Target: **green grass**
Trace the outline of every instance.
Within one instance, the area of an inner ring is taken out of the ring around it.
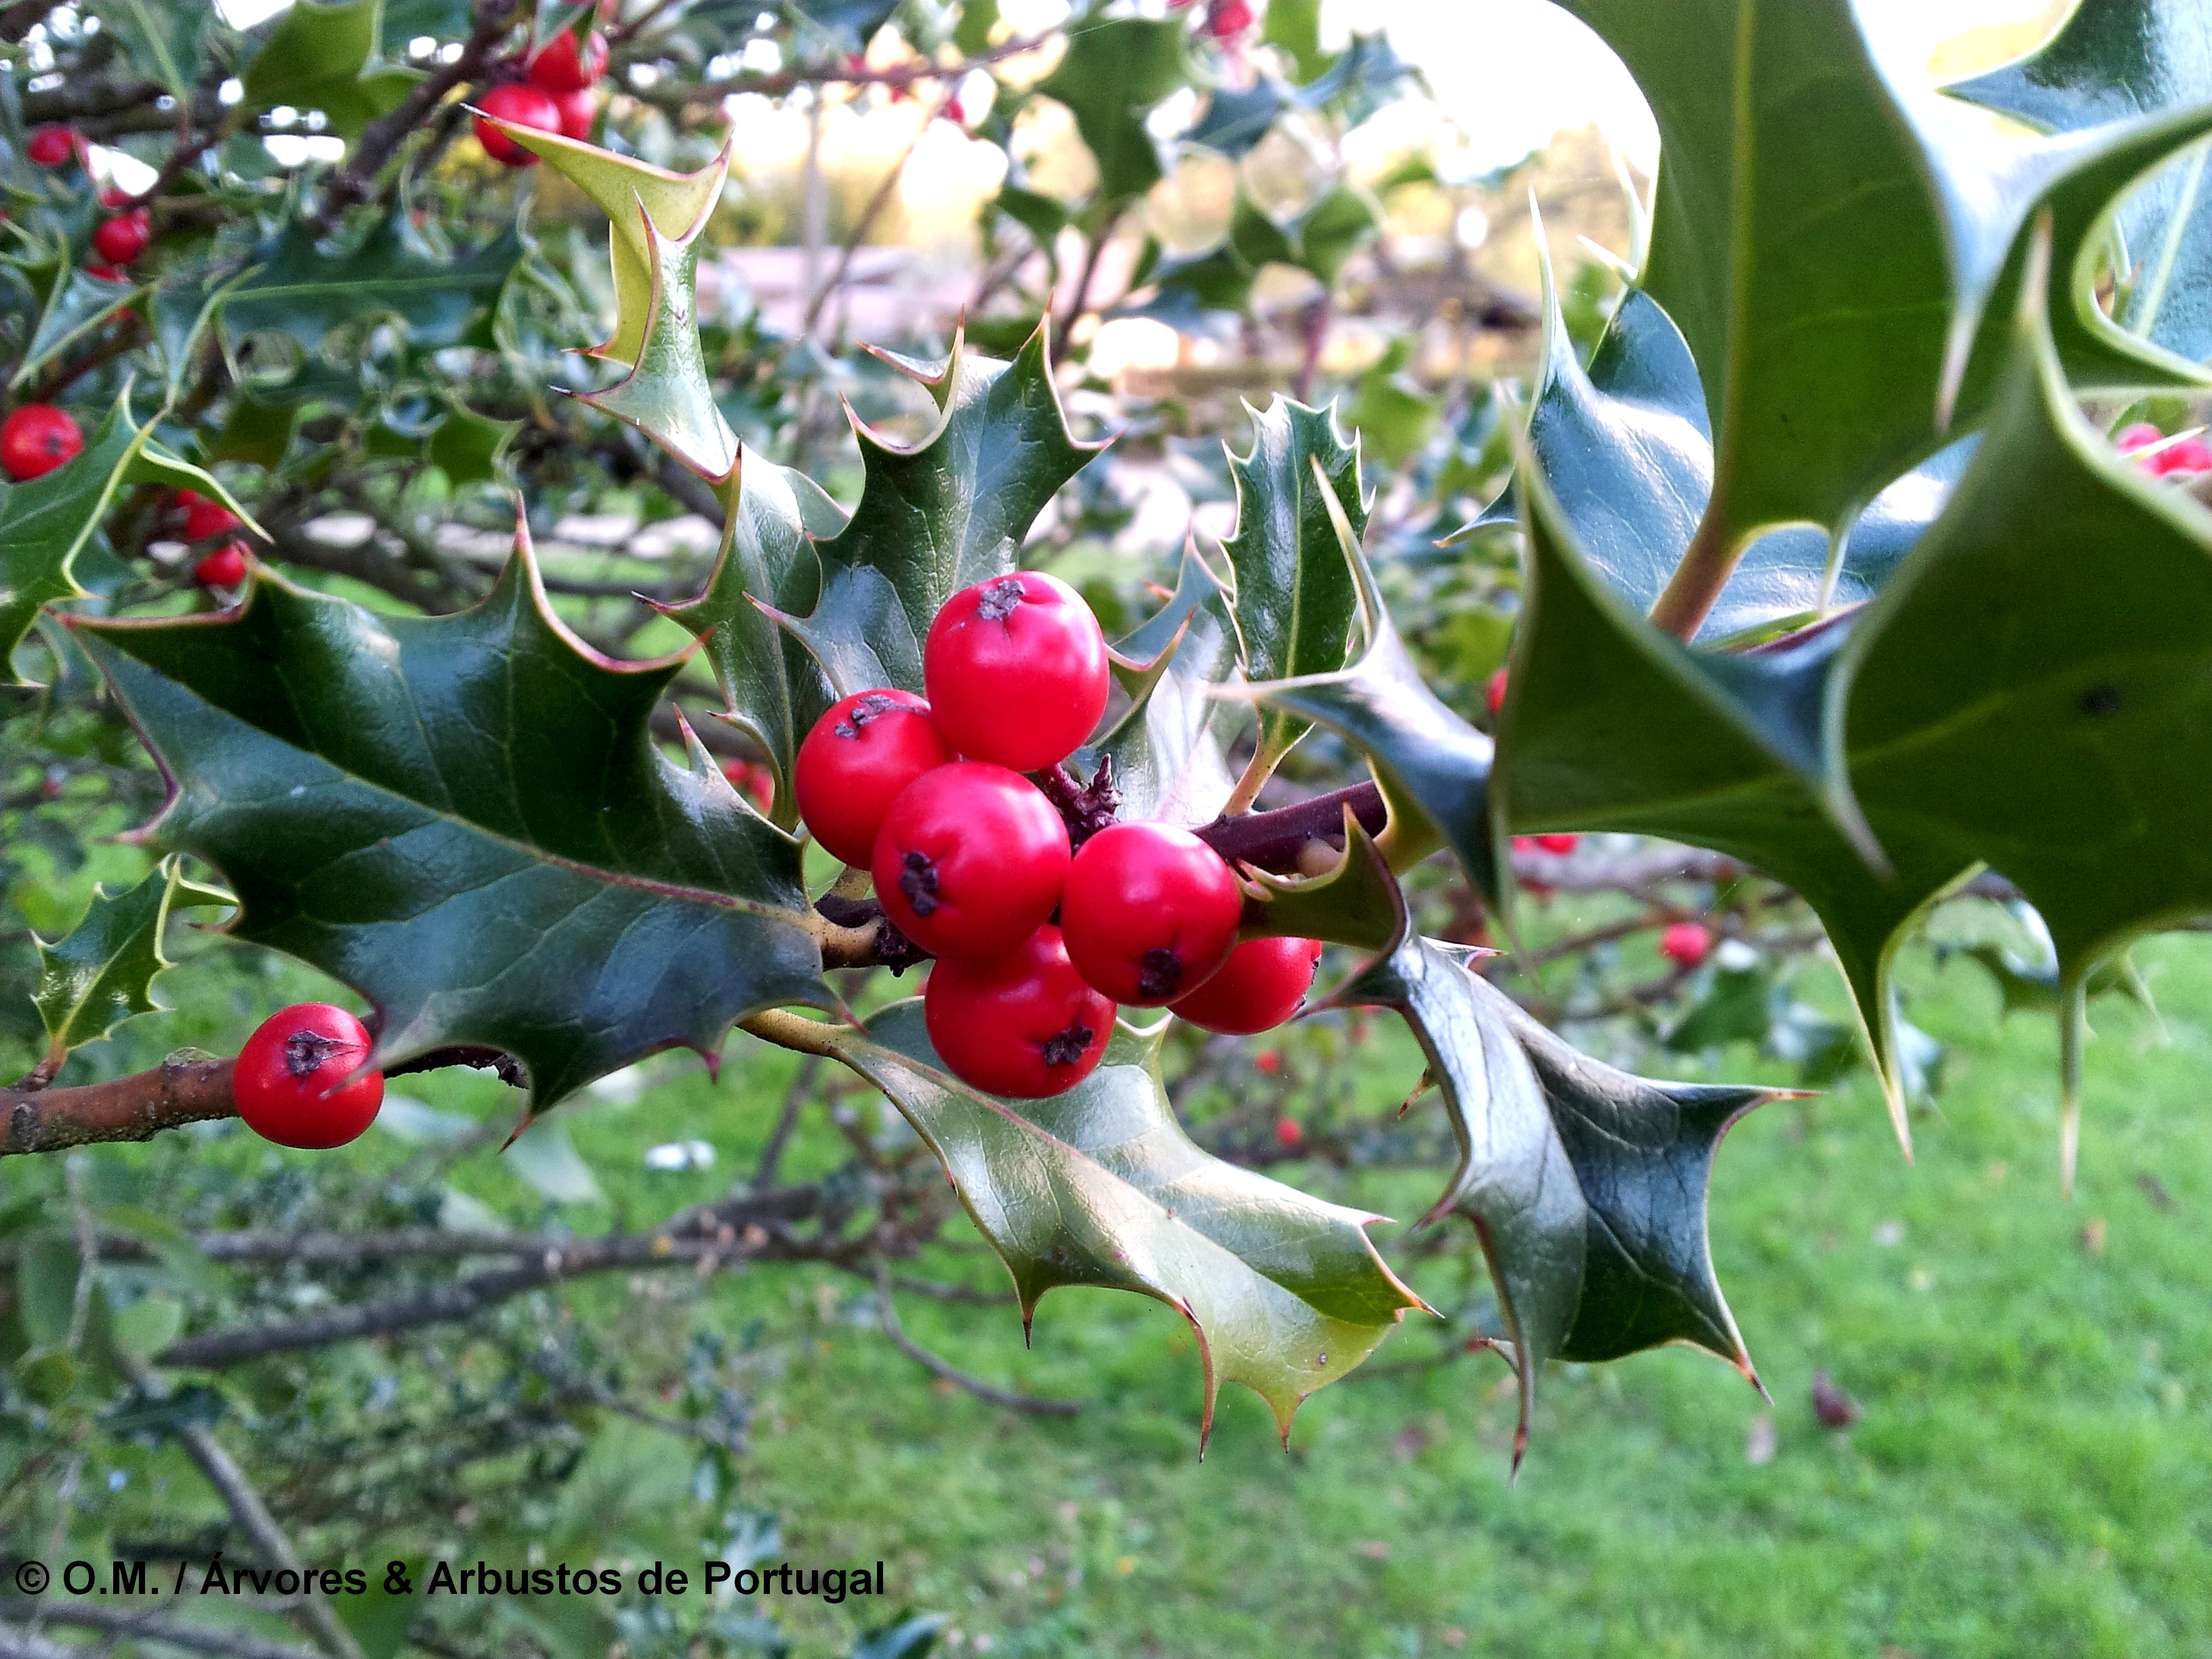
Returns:
[[[749,1498],[779,1510],[794,1559],[886,1559],[896,1589],[952,1615],[968,1651],[1029,1655],[1670,1655],[2153,1656],[2212,1654],[2211,1271],[2199,1243],[2212,1152],[2212,946],[2184,938],[2148,947],[2164,1020],[2101,1004],[2090,1059],[2081,1179],[2070,1206],[2057,1194],[2055,1042],[2047,1023],[2023,1015],[1999,1027],[1995,995],[1970,966],[1915,970],[1914,1018],[1952,1048],[1942,1109],[1917,1120],[1918,1164],[1902,1161],[1870,1084],[1765,1109],[1735,1131],[1720,1155],[1711,1222],[1720,1271],[1775,1402],[1776,1457],[1748,1462],[1746,1439],[1766,1404],[1711,1358],[1678,1350],[1547,1375],[1532,1449],[1516,1486],[1506,1478],[1512,1407],[1494,1358],[1346,1382],[1307,1405],[1286,1456],[1256,1400],[1231,1390],[1204,1462],[1196,1457],[1197,1360],[1168,1310],[1098,1292],[1048,1297],[1025,1356],[1013,1313],[902,1304],[908,1329],[976,1372],[1096,1402],[1074,1423],[1028,1421],[939,1388],[872,1334],[830,1324],[763,1396]],[[1826,1369],[1866,1413],[1847,1434],[1821,1430],[1808,1403],[1814,1370]],[[830,1652],[848,1623],[802,1602],[783,1608],[809,1654]],[[1426,1351],[1411,1329],[1379,1357]],[[2164,1211],[2137,1181],[2148,1172],[2172,1198]]]

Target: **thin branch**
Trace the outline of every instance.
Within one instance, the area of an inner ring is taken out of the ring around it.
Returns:
[[[316,1659],[312,1651],[260,1638],[241,1632],[198,1627],[161,1620],[151,1613],[131,1612],[81,1601],[60,1601],[41,1609],[46,1624],[102,1632],[120,1638],[165,1645],[185,1651],[219,1656],[221,1659]],[[43,1644],[37,1659],[57,1654],[81,1659],[94,1649]],[[0,1603],[0,1612],[13,1613],[22,1603]]]
[[[907,1336],[898,1319],[888,1266],[878,1257],[876,1275],[878,1313],[885,1335],[897,1350],[938,1376],[989,1403],[1032,1416],[1073,1417],[1084,1408],[1079,1401],[1027,1395],[1005,1389],[968,1374]]]
[[[0,1129],[0,1157],[32,1152],[51,1152],[94,1142],[141,1141],[186,1123],[235,1115],[229,1060],[170,1060],[155,1070],[94,1085],[35,1091],[0,1089],[0,1115],[4,1115],[4,1129]]]
[[[802,1060],[784,1097],[779,1115],[760,1157],[750,1186],[757,1193],[772,1186],[784,1151],[806,1099],[811,1094],[819,1072],[822,1057],[810,1054]]]

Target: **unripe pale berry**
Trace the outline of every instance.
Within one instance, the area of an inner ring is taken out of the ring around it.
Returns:
[[[1069,956],[1088,982],[1120,1005],[1159,1007],[1200,987],[1222,967],[1236,947],[1244,898],[1235,875],[1217,853],[1189,831],[1160,823],[1113,823],[1086,840],[1070,867],[1061,902],[1061,924]]]
[[[372,1047],[368,1031],[353,1014],[331,1005],[310,1003],[287,1007],[268,1019],[247,1039],[234,1066],[233,1093],[241,1117],[258,1134],[281,1146],[319,1149],[343,1145],[362,1133],[377,1115],[383,1097],[384,1078],[378,1070],[352,1076],[367,1060]]]
[[[944,959],[933,965],[925,994],[925,1022],[932,1044],[948,1069],[973,1088],[1015,1098],[1042,1098],[1066,1092],[1097,1069],[1110,1038],[1115,1012],[1113,1004],[1084,981],[1067,958],[1059,928],[1039,927],[1013,951],[983,963]]]
[[[801,819],[825,850],[848,865],[866,866],[872,859],[878,832],[899,795],[921,775],[957,758],[932,720],[930,705],[914,694],[894,688],[859,692],[837,702],[816,721],[799,749],[793,769],[795,797]]]
[[[236,586],[245,580],[248,568],[247,554],[244,543],[233,540],[198,561],[193,567],[193,579],[201,585],[210,588]]]
[[[891,922],[915,943],[937,955],[981,961],[1012,951],[1047,921],[1059,902],[1070,861],[1069,834],[1059,813],[1029,781],[1001,766],[957,761],[924,773],[898,794],[878,831],[870,865],[878,897]]]
[[[532,58],[527,69],[528,83],[554,96],[590,89],[605,72],[609,53],[605,36],[593,30],[580,50],[574,31],[565,28],[551,38]]]
[[[550,133],[561,131],[560,112],[552,97],[538,87],[510,82],[489,89],[477,102],[483,113],[473,124],[477,137],[489,156],[514,169],[535,166],[540,158],[515,142],[485,117],[496,118],[511,125]]]
[[[1685,968],[1693,967],[1704,961],[1712,947],[1712,936],[1707,927],[1694,921],[1680,921],[1670,925],[1662,933],[1658,948],[1662,956]]]
[[[1279,1025],[1295,1014],[1311,985],[1322,948],[1319,941],[1291,938],[1267,938],[1238,944],[1224,965],[1198,989],[1169,1005],[1173,1013],[1204,1029],[1231,1035],[1250,1035]]]
[[[19,406],[0,422],[0,465],[12,479],[21,482],[40,477],[58,468],[82,452],[84,440],[77,422],[65,411],[51,404],[33,404]]]
[[[1020,572],[981,582],[952,596],[933,620],[924,648],[925,689],[940,730],[962,755],[1022,771],[1037,770],[1064,759],[1090,735],[1105,708],[1110,680],[1103,634],[1087,605],[1069,585],[1042,572]]]

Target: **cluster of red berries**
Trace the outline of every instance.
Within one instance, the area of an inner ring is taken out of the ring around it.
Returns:
[[[240,1116],[255,1133],[276,1144],[296,1148],[325,1149],[346,1144],[364,1133],[378,1115],[384,1096],[384,1076],[380,1070],[360,1071],[372,1048],[368,1032],[356,1016],[331,1004],[310,1003],[289,1006],[264,1022],[248,1038],[233,1066],[232,1091]]]
[[[2124,456],[2162,446],[2142,456],[2140,465],[2153,476],[2192,476],[2212,471],[2212,445],[2201,436],[2190,436],[2168,443],[2164,432],[2155,424],[2142,421],[2126,427],[2115,436],[2114,444]]]
[[[862,691],[837,702],[812,727],[796,757],[793,783],[799,815],[828,853],[870,872],[884,914],[908,939],[938,958],[925,991],[926,1026],[940,1059],[961,1079],[988,1092],[1028,1099],[1056,1095],[1077,1085],[1100,1063],[1120,1006],[1168,1008],[1207,1030],[1244,1034],[1289,1018],[1310,987],[1321,946],[1313,940],[1272,939],[1238,943],[1243,892],[1231,866],[1189,830],[1160,823],[1109,823],[1076,842],[1062,813],[1026,774],[1054,769],[1091,733],[1109,699],[1109,663],[1101,628],[1079,593],[1052,576],[1030,571],[986,580],[952,596],[932,623],[923,650],[926,699],[896,689]]]
[[[99,259],[87,265],[88,273],[105,281],[129,281],[128,268],[143,254],[153,240],[151,211],[146,205],[132,205],[137,199],[131,193],[111,186],[100,191],[100,205],[113,211],[95,228],[91,242]],[[29,161],[44,168],[58,168],[82,159],[84,141],[72,128],[50,124],[32,130],[24,147]]]
[[[597,84],[605,72],[609,52],[605,37],[594,30],[580,41],[575,31],[563,28],[530,58],[523,81],[504,82],[488,90],[477,102],[483,113],[518,126],[560,134],[579,142],[589,140],[598,113]],[[539,158],[481,116],[475,122],[475,134],[487,154],[510,168],[524,168],[536,164]]]
[[[172,508],[183,539],[197,545],[209,543],[220,537],[229,537],[202,555],[192,566],[193,580],[208,589],[234,587],[244,581],[248,569],[246,544],[234,534],[243,528],[243,520],[222,505],[192,490],[180,488],[173,492]]]

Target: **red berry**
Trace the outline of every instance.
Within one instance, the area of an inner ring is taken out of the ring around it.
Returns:
[[[385,1085],[381,1071],[352,1076],[366,1062],[372,1047],[368,1031],[351,1012],[327,1004],[310,1003],[287,1007],[264,1023],[246,1041],[234,1066],[233,1093],[241,1117],[256,1133],[276,1144],[301,1148],[328,1148],[349,1143],[365,1131],[380,1110]]]
[[[574,31],[564,28],[543,46],[528,64],[527,80],[532,86],[556,96],[589,89],[605,73],[608,60],[608,46],[605,36],[594,30],[580,50]]]
[[[1069,961],[1059,928],[1039,927],[1013,951],[983,963],[943,959],[933,966],[925,993],[925,1021],[932,1045],[948,1069],[969,1085],[986,1092],[1024,1099],[1042,1098],[1070,1090],[1097,1068],[1110,1037],[1115,1014],[1114,1005],[1085,981]]]
[[[877,895],[891,922],[919,945],[939,955],[981,961],[1012,951],[1046,921],[1060,899],[1070,862],[1069,837],[1059,814],[1030,781],[1004,768],[982,763],[957,762],[927,771],[902,791],[884,818],[870,860]]]
[[[512,168],[523,168],[536,165],[539,158],[494,125],[493,118],[517,126],[550,133],[560,131],[561,112],[550,95],[535,86],[510,82],[492,88],[481,97],[477,106],[484,112],[474,121],[475,133],[488,155]]]
[[[2136,422],[2129,425],[2115,435],[2112,441],[2122,453],[2128,453],[2163,441],[2166,434],[2156,424],[2147,422]]]
[[[216,501],[197,496],[185,508],[182,521],[182,531],[185,540],[197,542],[233,532],[243,526],[239,516]]]
[[[1494,672],[1488,680],[1486,693],[1486,701],[1488,713],[1493,718],[1498,715],[1504,702],[1508,687],[1508,670],[1501,666]]]
[[[1685,968],[1694,967],[1703,961],[1710,951],[1713,942],[1710,930],[1702,924],[1693,921],[1680,921],[1670,925],[1663,931],[1658,947],[1662,956]]]
[[[795,799],[802,821],[826,850],[848,865],[866,866],[873,856],[878,832],[902,792],[922,774],[957,759],[931,717],[930,705],[910,692],[888,689],[860,692],[837,702],[817,720],[799,748],[794,766]]]
[[[597,121],[599,111],[599,95],[593,88],[587,87],[570,93],[550,94],[559,113],[559,130],[563,136],[579,142],[588,142]]]
[[[141,256],[151,241],[150,215],[143,209],[115,216],[101,222],[94,232],[92,243],[105,262],[118,266],[128,266]]]
[[[1242,34],[1251,27],[1255,15],[1246,0],[1212,0],[1206,21],[1206,29],[1215,39],[1226,41]]]
[[[1278,1074],[1282,1068],[1282,1058],[1279,1051],[1269,1049],[1262,1051],[1253,1058],[1255,1068],[1264,1075],[1272,1076]]]
[[[2212,470],[2212,447],[2201,436],[2179,440],[2150,460],[2151,470],[2159,476],[2194,475]]]
[[[1274,1127],[1274,1136],[1279,1145],[1287,1149],[1296,1149],[1304,1142],[1305,1134],[1302,1126],[1296,1118],[1285,1117],[1279,1120]]]
[[[66,164],[76,152],[76,138],[69,128],[56,124],[36,127],[29,135],[26,148],[28,159],[41,167],[54,168]]]
[[[1225,964],[1200,988],[1169,1005],[1174,1014],[1204,1029],[1230,1035],[1250,1035],[1278,1026],[1295,1014],[1311,984],[1322,949],[1320,941],[1292,938],[1266,938],[1238,944]],[[1264,1062],[1278,1058],[1271,1049],[1255,1060],[1266,1072],[1275,1069]]]
[[[732,759],[724,762],[720,769],[724,776],[738,793],[745,796],[764,814],[772,809],[775,794],[775,775],[771,768],[762,763]]]
[[[965,126],[967,118],[963,106],[960,99],[956,95],[948,99],[943,108],[944,118],[956,125]]]
[[[100,281],[115,283],[126,283],[133,280],[127,270],[103,262],[94,262],[87,264],[85,270],[88,275]]]
[[[1222,857],[1188,830],[1161,823],[1115,823],[1090,836],[1073,860],[1061,899],[1061,924],[1069,956],[1086,981],[1119,1005],[1159,1007],[1201,986],[1222,967],[1236,947],[1244,900],[1236,877]]]
[[[32,404],[20,406],[0,422],[0,468],[18,483],[40,477],[57,469],[78,454],[84,445],[79,424],[65,411],[51,404]]]
[[[1060,762],[1088,737],[1104,710],[1109,691],[1109,663],[1103,632],[1086,604],[1068,584],[1043,573],[1021,572],[979,583],[952,596],[932,623],[924,649],[925,688],[939,728],[960,754],[1024,772]]]
[[[100,206],[112,210],[120,209],[128,205],[134,198],[132,193],[114,185],[101,187],[96,195]]]
[[[245,580],[248,568],[246,549],[243,543],[233,540],[197,562],[193,567],[193,579],[204,586],[213,588],[237,586]]]
[[[1534,839],[1537,847],[1547,853],[1557,855],[1566,855],[1575,851],[1578,844],[1578,836],[1572,833],[1555,833],[1535,836]]]

